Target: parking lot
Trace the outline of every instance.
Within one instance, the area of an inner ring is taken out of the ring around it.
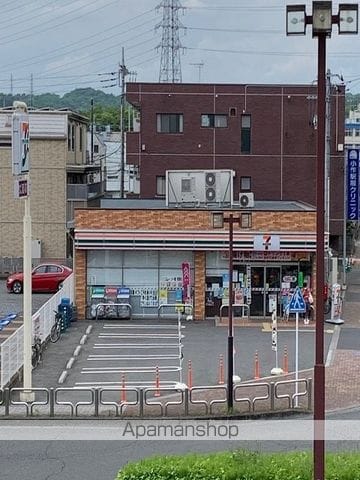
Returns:
[[[178,321],[166,319],[118,320],[74,321],[56,344],[48,344],[43,356],[43,361],[33,372],[33,381],[35,386],[54,387],[58,386],[58,379],[66,367],[88,326],[92,325],[93,329],[68,372],[64,385],[68,387],[78,387],[82,385],[119,385],[122,381],[122,372],[126,372],[126,381],[133,385],[143,385],[155,382],[154,368],[158,365],[160,372],[160,381],[174,383],[181,380],[186,383],[189,360],[191,361],[193,385],[209,385],[218,383],[220,355],[223,355],[226,376],[228,327],[216,327],[213,321],[208,320],[196,322],[183,321],[181,330],[182,376],[175,367],[180,365],[176,334]],[[261,376],[269,376],[271,370],[275,365],[275,355],[271,347],[271,329],[260,327],[236,327],[234,336],[235,360],[234,373],[244,380],[251,380],[254,376],[254,364],[255,352],[258,352]],[[305,327],[300,323],[299,334],[299,370],[311,368],[314,363],[314,326]],[[290,371],[295,369],[295,332],[293,327],[283,328],[279,321],[278,340],[279,363],[282,367],[284,347],[287,346],[289,367]],[[1,279],[0,290],[1,313],[22,312],[22,295],[7,294],[5,281]],[[49,294],[34,294],[33,299],[33,313],[49,298]],[[325,353],[331,340],[332,329],[325,330]],[[172,325],[176,330],[163,329],[167,325]],[[162,371],[161,367],[171,367],[169,372]],[[126,324],[132,328],[125,329]]]

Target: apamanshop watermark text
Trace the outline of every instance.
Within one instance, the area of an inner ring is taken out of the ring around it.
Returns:
[[[153,439],[162,440],[185,439],[189,440],[204,439],[210,439],[219,440],[223,439],[232,440],[238,438],[240,435],[239,425],[229,422],[225,423],[206,421],[203,422],[199,421],[194,422],[182,421],[168,421],[152,423],[151,421],[141,422],[128,420],[123,429],[123,436],[129,439]]]

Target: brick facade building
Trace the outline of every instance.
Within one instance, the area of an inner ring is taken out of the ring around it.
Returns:
[[[108,295],[116,302],[117,291],[122,287],[129,288],[131,305],[135,316],[157,316],[159,304],[176,302],[182,287],[182,263],[189,263],[191,273],[192,297],[195,319],[211,318],[219,314],[221,304],[225,301],[228,282],[228,250],[229,235],[227,227],[214,230],[213,221],[214,211],[210,208],[194,209],[166,207],[164,201],[125,200],[121,201],[103,201],[100,209],[77,209],[75,213],[75,246],[76,302],[79,318],[91,318],[90,308],[92,304],[109,300]],[[250,307],[250,317],[266,317],[272,313],[271,302],[275,302],[279,315],[281,312],[281,296],[298,283],[298,275],[300,270],[311,285],[315,285],[313,268],[316,248],[316,214],[313,208],[299,202],[257,202],[251,213],[251,220],[245,225],[234,227],[234,287]],[[230,213],[241,217],[243,211],[236,207],[215,211],[226,216]],[[271,239],[273,247],[267,248],[263,243],[264,234]]]
[[[158,198],[165,195],[165,170],[216,169],[233,169],[236,173],[234,188],[235,199],[240,191],[253,191],[256,200],[280,200],[301,201],[315,206],[316,192],[315,164],[316,160],[316,85],[248,85],[128,83],[127,88],[127,100],[139,110],[140,126],[137,131],[127,132],[127,163],[138,166],[140,179],[140,198]],[[344,88],[335,86],[331,90],[330,203],[330,243],[333,248],[340,250],[343,224],[343,158],[345,101]]]

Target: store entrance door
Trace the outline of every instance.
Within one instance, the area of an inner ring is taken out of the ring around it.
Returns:
[[[250,316],[260,317],[264,316],[264,303],[265,287],[264,266],[258,266],[256,267],[251,267],[251,295]]]
[[[280,266],[275,267],[273,266],[255,266],[251,268],[251,298],[250,315],[257,317],[265,317],[271,315],[275,307],[278,315],[279,313],[279,299],[281,283],[281,270]]]

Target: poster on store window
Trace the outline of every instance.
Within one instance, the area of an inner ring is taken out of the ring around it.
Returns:
[[[168,302],[168,293],[166,289],[162,288],[161,288],[159,292],[159,305],[167,304]]]
[[[143,307],[157,307],[158,305],[158,289],[155,287],[142,287],[139,289],[140,293],[140,306]]]
[[[212,291],[206,291],[205,294],[205,305],[208,306],[214,306],[214,292]]]
[[[234,304],[239,305],[244,304],[244,296],[243,289],[241,288],[236,288],[234,294]]]

